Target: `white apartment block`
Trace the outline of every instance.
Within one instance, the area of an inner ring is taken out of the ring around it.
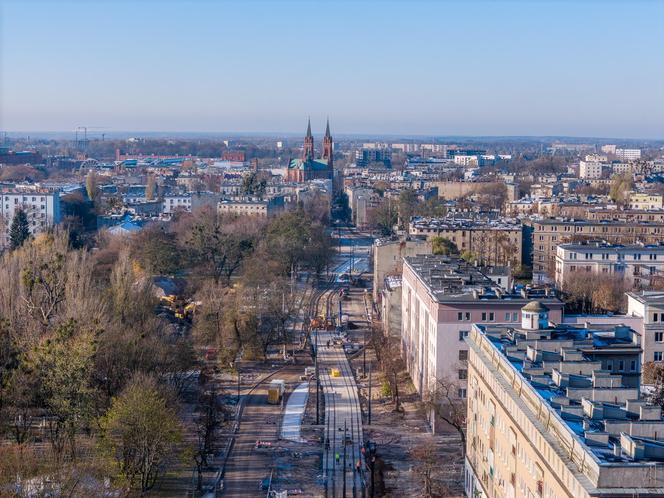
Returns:
[[[631,161],[635,160],[639,160],[641,157],[641,149],[617,148],[615,150],[615,155],[620,159]]]
[[[604,163],[608,161],[608,157],[606,155],[594,154],[589,154],[585,156],[585,161],[590,162],[604,162]]]
[[[479,159],[477,155],[454,155],[454,164],[465,167],[472,166],[479,166]]]
[[[566,315],[563,323],[587,326],[588,323],[597,324],[628,326],[640,334],[642,351],[641,358],[641,365],[650,362],[660,363],[664,361],[664,291],[640,291],[636,292],[627,292],[627,313],[623,315],[610,314],[600,315]],[[620,365],[610,365],[615,368]]]
[[[415,153],[419,152],[420,148],[420,144],[408,143],[394,143],[390,145],[392,150],[398,150],[404,153]]]
[[[589,161],[579,161],[579,177],[582,179],[598,179],[602,177],[603,169],[605,165],[601,162]]]
[[[613,163],[612,162],[611,167],[612,174],[622,174],[633,173],[633,165],[630,163]]]
[[[639,287],[649,285],[652,277],[661,276],[664,269],[664,244],[654,244],[650,245],[642,244],[618,245],[596,242],[589,243],[577,243],[561,244],[557,246],[555,262],[555,275],[556,285],[560,288],[564,288],[571,275],[577,275],[581,272],[611,276],[619,276],[630,286]]]
[[[191,212],[205,206],[210,206],[214,208],[219,200],[219,195],[211,192],[194,192],[196,193],[176,194],[168,194],[163,197],[162,208],[162,214],[172,214],[178,211],[182,211]]]
[[[7,247],[9,243],[9,230],[13,219],[17,210],[23,210],[27,215],[30,231],[33,235],[44,232],[61,221],[60,200],[59,191],[36,189],[15,189],[3,191],[0,214],[2,223],[0,233],[0,247]]]
[[[639,326],[633,328],[637,329],[642,335],[642,346],[643,350],[642,363],[650,362],[661,363],[664,359],[664,292],[658,291],[643,291],[639,292],[627,292],[628,304],[627,317],[637,317],[641,318]]]

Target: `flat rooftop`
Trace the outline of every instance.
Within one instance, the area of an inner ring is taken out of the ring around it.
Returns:
[[[628,326],[620,325],[587,323],[583,325],[562,324],[538,330],[529,330],[506,324],[475,324],[473,329],[480,332],[527,383],[551,411],[556,414],[574,436],[600,464],[629,464],[664,463],[664,421],[661,407],[649,404],[640,398],[640,371],[641,335]],[[477,344],[475,336],[470,341]]]
[[[553,305],[562,303],[551,289],[540,288],[528,288],[521,286],[517,288],[503,289],[490,277],[511,276],[511,267],[498,267],[478,266],[469,263],[457,257],[428,254],[404,257],[404,261],[427,287],[431,295],[439,302],[478,301],[492,301],[507,300],[526,303],[534,299],[538,299],[547,304]]]

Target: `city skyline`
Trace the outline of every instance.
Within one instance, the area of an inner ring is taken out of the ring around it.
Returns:
[[[323,130],[324,117],[330,115],[335,135],[454,136],[562,136],[658,139],[664,137],[664,88],[664,68],[657,64],[657,48],[664,45],[664,5],[654,2],[521,2],[411,2],[407,8],[397,2],[259,2],[188,3],[179,1],[130,3],[26,2],[6,1],[3,6],[0,94],[2,101],[0,128],[6,131],[66,131],[80,126],[101,127],[108,131],[222,133],[301,133],[307,114],[312,116],[317,135]]]

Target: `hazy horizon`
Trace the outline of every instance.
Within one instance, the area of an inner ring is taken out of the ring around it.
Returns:
[[[18,133],[65,132],[82,125],[108,132],[302,135],[310,114],[315,134],[322,133],[328,115],[335,136],[462,137],[619,137],[623,139],[655,140],[664,138],[664,66],[658,63],[664,43],[664,2],[647,1],[552,0],[540,2],[514,1],[379,2],[334,0],[314,2],[223,1],[108,2],[5,0],[2,5],[0,64],[0,129]]]

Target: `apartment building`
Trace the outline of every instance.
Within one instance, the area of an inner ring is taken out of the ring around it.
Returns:
[[[625,148],[615,148],[615,156],[619,158],[619,159],[631,161],[635,160],[639,160],[641,157],[641,149]]]
[[[652,277],[664,275],[664,244],[634,244],[626,245],[610,244],[603,242],[561,244],[557,246],[555,269],[556,286],[563,289],[570,276],[582,272],[599,275],[615,276],[621,278],[630,287],[642,287],[650,285]]]
[[[285,201],[283,196],[276,196],[269,199],[258,199],[249,197],[236,199],[227,199],[220,201],[217,205],[217,210],[219,214],[226,214],[242,216],[251,216],[265,218],[275,216],[285,210]]]
[[[532,303],[523,308],[520,327],[513,324],[474,324],[467,339],[469,349],[468,362],[467,445],[465,467],[465,496],[480,497],[572,497],[576,498],[649,497],[661,496],[664,465],[664,446],[661,440],[664,428],[660,406],[649,405],[640,396],[640,375],[641,335],[625,325],[551,325],[547,305]]]
[[[603,173],[604,169],[607,165],[603,163],[595,161],[589,161],[579,161],[579,178],[584,179],[597,179],[602,178]]]
[[[0,193],[2,199],[0,206],[0,219],[1,223],[0,238],[0,247],[4,248],[9,245],[9,231],[16,212],[22,210],[26,214],[31,234],[35,235],[46,231],[55,225],[61,222],[60,192],[56,190],[33,187],[5,189]]]
[[[163,197],[162,206],[162,213],[168,215],[176,213],[178,211],[192,212],[198,209],[206,206],[215,207],[219,199],[219,195],[211,192],[191,192],[193,193],[179,194],[168,194]]]
[[[479,157],[476,155],[455,155],[453,160],[456,165],[465,167],[478,166],[479,164]]]
[[[348,198],[349,206],[351,209],[352,219],[356,226],[363,227],[367,225],[368,221],[368,215],[371,209],[376,207],[379,205],[381,198],[377,192],[372,188],[349,186],[344,190]]]
[[[658,243],[664,235],[664,223],[644,221],[638,221],[580,220],[559,218],[524,220],[524,245],[532,243],[532,260],[526,258],[523,263],[533,266],[533,282],[537,283],[546,282],[555,277],[555,262],[557,246],[562,243],[577,242],[590,239],[594,240],[601,239],[610,243],[631,244],[638,242],[649,244]],[[523,255],[530,256],[529,251],[525,250]]]
[[[635,210],[662,210],[664,206],[663,201],[663,196],[659,194],[632,192],[629,197],[629,208]]]
[[[431,254],[431,242],[423,238],[409,237],[404,239],[394,238],[383,238],[375,240],[372,249],[373,283],[373,299],[377,302],[380,298],[382,288],[386,277],[390,275],[399,276],[402,274],[403,257],[421,254]]]
[[[401,287],[402,303],[401,347],[407,369],[419,393],[424,394],[434,386],[436,379],[447,378],[459,383],[458,397],[465,397],[467,369],[467,345],[464,341],[473,323],[521,323],[521,308],[535,296],[545,301],[551,310],[551,319],[557,323],[562,322],[563,304],[553,293],[546,290],[513,292],[509,268],[488,268],[471,265],[459,259],[432,255],[421,255],[404,258]]]
[[[424,218],[414,217],[409,224],[409,235],[414,236],[423,236],[430,240],[435,237],[443,237],[453,242],[461,253],[468,252],[476,259],[485,264],[502,266],[506,265],[517,266],[522,263],[523,237],[522,223],[511,220],[485,220],[481,219],[473,220],[466,220],[447,218]]]
[[[664,292],[658,291],[627,292],[628,304],[627,317],[636,317],[640,318],[640,326],[638,329],[642,336],[642,346],[643,350],[642,363],[651,362],[659,363],[664,361]]]

